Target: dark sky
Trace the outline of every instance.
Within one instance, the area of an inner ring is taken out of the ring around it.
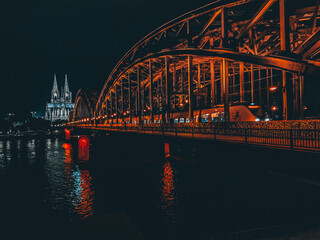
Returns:
[[[23,113],[31,111],[44,111],[46,102],[49,101],[53,80],[53,73],[57,74],[59,90],[63,83],[64,74],[68,74],[69,84],[74,97],[79,88],[86,87],[100,91],[108,75],[119,59],[138,41],[147,34],[164,23],[188,11],[212,2],[208,0],[197,1],[193,0],[0,0],[0,100],[1,104],[0,113],[12,112],[17,113]]]

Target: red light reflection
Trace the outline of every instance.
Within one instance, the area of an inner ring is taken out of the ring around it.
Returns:
[[[65,143],[61,146],[65,149],[65,162],[67,163],[71,163],[72,161],[72,153],[71,155],[72,145],[69,143]]]
[[[89,138],[85,136],[78,139],[78,158],[79,160],[88,161],[89,159]]]
[[[65,129],[65,138],[66,140],[70,140],[71,131],[69,129]]]
[[[165,156],[166,158],[170,157],[170,148],[169,143],[164,143],[165,152]]]

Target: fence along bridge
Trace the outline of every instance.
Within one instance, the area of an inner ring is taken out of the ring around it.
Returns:
[[[304,96],[305,84],[315,81],[320,72],[320,51],[319,0],[308,0],[296,2],[285,0],[267,0],[263,1],[253,0],[226,0],[214,2],[185,14],[163,25],[147,35],[132,47],[115,66],[108,78],[99,96],[92,102],[90,93],[80,94],[76,101],[74,113],[67,125],[94,129],[98,128],[116,131],[131,131],[169,135],[190,135],[199,137],[222,138],[239,141],[307,148],[319,148],[318,129],[271,129],[266,125],[257,129],[251,126],[234,128],[229,124],[234,120],[231,116],[233,106],[247,102],[252,105],[262,107],[270,117],[274,111],[284,120],[301,121],[305,116]],[[211,117],[204,119],[209,123],[199,123],[202,119],[202,111],[218,111],[218,119]],[[173,124],[176,115],[186,123]],[[210,123],[213,121],[224,121],[225,123]]]

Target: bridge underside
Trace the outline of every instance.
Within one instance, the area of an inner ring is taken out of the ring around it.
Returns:
[[[102,122],[130,122],[141,123],[147,115],[152,124],[156,119],[162,118],[162,122],[169,122],[172,113],[179,112],[186,112],[191,123],[194,119],[194,111],[209,108],[218,105],[223,105],[225,120],[230,121],[229,111],[230,105],[245,102],[261,106],[270,116],[274,111],[284,119],[303,119],[305,110],[304,97],[304,86],[320,74],[320,52],[319,1],[309,0],[297,2],[282,0],[267,0],[263,1],[253,0],[226,0],[213,3],[192,11],[165,24],[149,34],[131,48],[115,67],[109,76],[99,97],[95,110],[95,116],[89,121]]]

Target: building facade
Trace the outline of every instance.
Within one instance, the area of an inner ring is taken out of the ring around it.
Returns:
[[[62,87],[60,92],[59,93],[58,86],[56,76],[54,73],[54,79],[53,88],[51,92],[51,100],[46,106],[45,119],[48,120],[53,121],[64,120],[64,121],[68,120],[68,115],[69,117],[70,112],[72,112],[74,108],[74,104],[72,101],[72,93],[69,89],[67,77],[67,75],[65,75],[65,80],[64,87]]]

